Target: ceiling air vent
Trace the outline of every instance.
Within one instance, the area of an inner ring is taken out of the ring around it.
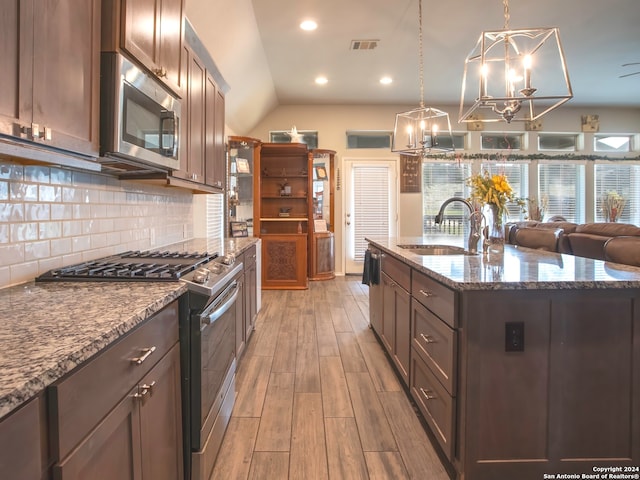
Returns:
[[[379,40],[375,39],[373,40],[352,40],[350,50],[372,50],[376,48],[378,44]]]

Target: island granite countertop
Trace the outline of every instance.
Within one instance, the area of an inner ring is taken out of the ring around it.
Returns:
[[[0,419],[4,416],[141,323],[186,292],[186,286],[180,282],[31,282],[0,289],[0,321],[4,327],[0,330]],[[225,254],[239,254],[259,240],[250,237],[226,239],[192,239],[151,250],[202,252]]]
[[[461,254],[451,255],[420,255],[398,245],[424,245],[443,244],[462,246],[463,239],[434,237],[365,237],[369,243],[455,290],[461,291],[469,290],[576,289],[597,289],[640,288],[640,268],[565,254],[560,254],[509,245],[504,245],[504,253],[500,254],[496,253],[468,255]]]

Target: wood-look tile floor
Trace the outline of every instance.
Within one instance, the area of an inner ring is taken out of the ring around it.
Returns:
[[[448,476],[375,336],[368,326],[368,287],[360,283],[360,278],[347,276],[328,281],[311,282],[308,291],[263,291],[261,308],[253,335],[241,359],[236,382],[237,397],[232,416],[211,480],[253,479],[260,480],[369,479],[373,480],[392,479],[449,480]]]

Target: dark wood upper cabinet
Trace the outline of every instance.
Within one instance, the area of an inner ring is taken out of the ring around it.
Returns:
[[[97,157],[99,146],[99,80],[100,26],[100,4],[98,0],[68,0],[35,2],[31,0],[22,1],[12,0],[3,3],[3,14],[0,20],[0,37],[4,52],[0,59],[0,66],[3,76],[3,87],[0,92],[0,133],[87,157]]]
[[[147,69],[176,94],[181,95],[181,59],[184,30],[184,0],[102,0],[103,29],[102,34],[102,51],[125,51]]]

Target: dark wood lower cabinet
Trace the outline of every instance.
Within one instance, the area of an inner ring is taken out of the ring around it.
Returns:
[[[53,480],[181,480],[184,475],[183,453],[180,354],[178,339],[178,301],[175,301],[71,373],[48,388],[48,400],[51,446],[56,462],[53,467]]]
[[[49,479],[48,471],[49,463],[45,404],[44,395],[39,395],[0,421],[0,477],[4,479],[18,480]]]

